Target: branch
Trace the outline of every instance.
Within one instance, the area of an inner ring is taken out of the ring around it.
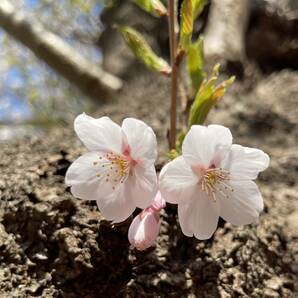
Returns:
[[[224,60],[236,62],[242,62],[245,58],[244,40],[249,14],[249,0],[212,0],[211,3],[210,13],[206,30],[204,44],[204,52],[207,59]]]
[[[24,18],[22,14],[15,11],[14,7],[6,0],[0,0],[0,25],[5,31],[31,50],[36,56],[45,62],[58,73],[76,86],[84,93],[93,98],[104,98],[112,91],[118,91],[122,86],[122,81],[116,77],[104,71],[98,66],[91,63],[73,48],[65,42],[58,36],[46,30],[40,25],[36,23],[30,22]]]
[[[169,4],[168,8],[169,14],[168,21],[169,19],[169,32],[170,46],[171,66],[172,70],[171,75],[171,101],[170,118],[171,116],[170,122],[169,145],[170,149],[174,149],[176,146],[176,130],[177,106],[176,108],[177,102],[177,90],[178,72],[178,68],[176,63],[177,43],[175,28],[175,0],[169,0]]]

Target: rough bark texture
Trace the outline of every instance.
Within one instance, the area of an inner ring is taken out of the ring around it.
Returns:
[[[251,18],[249,24],[249,28],[246,37],[246,50],[248,58],[257,62],[261,69],[265,72],[270,72],[286,68],[298,69],[298,1],[294,0],[285,0],[281,1],[275,0],[253,0]]]
[[[156,248],[141,253],[130,251],[127,236],[128,222],[113,227],[103,219],[94,202],[86,202],[73,198],[64,183],[65,171],[72,161],[85,151],[72,130],[60,129],[41,136],[1,146],[0,155],[0,297],[159,297],[223,297],[275,298],[297,297],[298,274],[297,221],[298,214],[297,159],[298,118],[297,111],[297,72],[284,71],[259,80],[257,84],[249,80],[236,84],[210,116],[209,122],[226,125],[232,130],[235,143],[261,148],[270,154],[272,161],[269,169],[262,174],[258,182],[265,201],[265,208],[258,225],[236,227],[221,221],[213,238],[208,241],[201,241],[183,236],[177,221],[176,206],[170,204],[162,215],[162,225]],[[156,80],[156,75],[140,76],[126,86],[117,102],[104,105],[98,115],[108,115],[118,122],[125,116],[134,116],[142,119],[152,126],[158,137],[160,156],[158,167],[166,161],[162,154],[167,146],[166,135],[168,103],[164,99],[168,93],[164,79]]]
[[[104,71],[98,66],[92,64],[58,36],[52,33],[47,31],[39,24],[26,20],[24,16],[20,13],[15,11],[13,6],[7,0],[0,0],[0,25],[5,31],[27,47],[39,58],[45,62],[57,72],[79,88],[83,92],[89,96],[96,99],[106,99],[109,92],[119,90],[122,85],[121,80],[114,76]]]

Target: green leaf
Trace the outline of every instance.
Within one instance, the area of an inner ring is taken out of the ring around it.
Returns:
[[[157,56],[140,33],[128,26],[124,26],[119,28],[126,43],[130,48],[137,58],[146,65],[149,69],[157,71],[168,76],[171,72],[171,68],[167,62],[163,59]]]
[[[208,2],[208,0],[192,0],[193,6],[193,20],[196,20],[202,12],[205,6]]]
[[[149,13],[154,16],[159,17],[167,15],[167,10],[166,8],[161,1],[157,0],[133,0],[137,5],[145,11]]]
[[[166,156],[168,158],[171,160],[173,160],[179,156],[180,155],[182,154],[180,153],[174,149],[173,149],[167,153]]]
[[[198,90],[202,82],[206,75],[204,71],[203,72],[204,61],[203,42],[203,38],[199,38],[196,42],[190,44],[188,48],[187,62],[187,66],[188,72],[190,77],[193,90]]]
[[[213,101],[217,101],[225,94],[226,90],[226,88],[232,84],[235,80],[235,76],[232,76],[227,80],[218,85],[215,89],[213,93],[212,98]]]
[[[215,85],[218,78],[220,64],[216,64],[214,68],[211,78],[207,80],[203,81],[203,82],[199,90],[191,107],[189,117],[189,126],[196,124],[203,124],[207,117],[211,109],[221,98],[225,93],[227,87],[232,84],[236,77],[232,77],[227,80],[216,86]]]
[[[179,134],[177,138],[176,146],[176,150],[177,154],[182,154],[182,145],[187,132],[184,128]]]
[[[87,1],[79,0],[71,0],[71,4],[78,7],[81,10],[85,13],[90,13],[92,9],[92,7],[91,3],[85,2]]]
[[[181,11],[181,19],[180,40],[180,46],[185,50],[187,50],[189,45],[190,44],[193,30],[193,5],[192,0],[184,0],[182,4]]]

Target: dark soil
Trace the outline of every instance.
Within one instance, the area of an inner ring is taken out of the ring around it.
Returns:
[[[0,161],[1,174],[0,181],[0,297],[243,297],[297,297],[298,251],[297,241],[298,221],[298,189],[297,184],[298,162],[297,154],[298,126],[298,72],[283,71],[271,75],[254,84],[251,78],[235,84],[215,110],[210,115],[209,122],[220,123],[231,127],[236,143],[260,148],[269,153],[272,159],[270,168],[260,176],[259,183],[266,206],[258,224],[237,228],[221,220],[213,239],[202,241],[186,237],[182,234],[176,218],[176,206],[170,204],[162,215],[162,225],[156,248],[143,252],[130,251],[127,239],[127,231],[130,220],[114,227],[104,220],[93,202],[84,202],[72,197],[64,182],[64,175],[71,162],[85,150],[76,137],[72,129],[63,128],[48,132],[41,137],[33,137],[1,146]],[[97,116],[108,115],[118,122],[127,115],[144,119],[156,131],[160,147],[159,164],[166,162],[162,154],[167,149],[166,134],[168,112],[167,79],[156,80],[156,76],[147,74],[130,81],[116,100],[102,106]]]

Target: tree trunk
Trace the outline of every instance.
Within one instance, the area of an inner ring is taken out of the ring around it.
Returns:
[[[22,14],[15,11],[14,7],[6,0],[0,0],[0,25],[5,31],[31,50],[36,56],[45,62],[58,73],[72,83],[84,93],[95,99],[105,99],[109,92],[119,90],[122,86],[122,81],[116,77],[104,71],[100,67],[89,62],[86,58],[82,56],[73,48],[65,42],[58,36],[46,30],[39,24],[26,20]]]
[[[212,61],[214,60],[238,62],[243,62],[245,55],[245,45],[244,41],[245,33],[249,16],[249,0],[211,0],[210,16],[209,17],[205,35],[205,40],[204,44],[206,58]]]

